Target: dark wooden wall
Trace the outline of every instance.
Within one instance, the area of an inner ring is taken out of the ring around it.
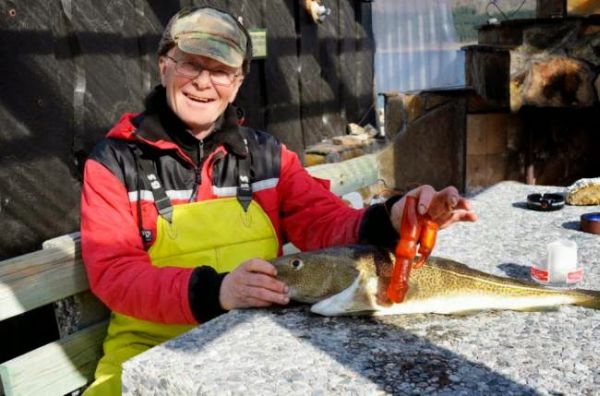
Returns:
[[[373,102],[373,74],[370,2],[357,0],[325,0],[332,13],[320,26],[310,20],[301,0],[216,0],[212,1],[122,0],[99,2],[88,0],[0,0],[0,101],[0,227],[0,260],[37,249],[42,240],[78,230],[81,171],[87,154],[124,111],[140,111],[143,97],[157,81],[155,49],[166,21],[181,7],[193,4],[208,4],[227,9],[242,17],[247,28],[267,28],[268,58],[253,61],[251,74],[247,78],[237,100],[246,111],[247,125],[267,130],[300,154],[305,147],[327,137],[342,134],[348,121],[364,124],[374,121]]]

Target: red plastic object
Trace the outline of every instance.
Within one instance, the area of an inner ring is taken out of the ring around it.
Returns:
[[[418,268],[422,266],[433,250],[436,240],[438,228],[438,224],[430,220],[428,216],[418,214],[416,209],[417,201],[416,197],[406,195],[404,208],[401,222],[400,239],[395,250],[395,262],[390,283],[387,290],[388,298],[395,303],[399,303],[403,301],[408,291],[409,286],[408,282],[412,268]],[[420,257],[415,261],[418,252]]]

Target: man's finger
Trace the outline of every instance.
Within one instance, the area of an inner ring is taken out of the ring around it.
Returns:
[[[458,204],[461,198],[459,193],[457,189],[453,186],[449,186],[445,188],[434,194],[433,201],[431,205],[435,207],[436,209],[449,211],[455,208]]]
[[[429,185],[425,185],[420,187],[417,191],[417,210],[420,215],[425,214],[428,210],[435,195],[435,189]]]
[[[448,217],[444,219],[438,219],[437,221],[441,229],[446,228],[452,224],[462,221],[466,221],[473,222],[477,220],[477,215],[473,211],[461,209],[457,209],[450,213]]]
[[[268,275],[272,276],[276,276],[277,271],[275,267],[270,263],[264,260],[258,259],[253,259],[246,262],[245,269],[250,272],[262,273]]]
[[[253,273],[248,276],[246,281],[248,286],[268,289],[280,293],[287,293],[287,285],[283,282],[277,279],[267,275],[260,273]]]
[[[432,219],[440,224],[448,217],[451,215],[453,210],[457,207],[461,200],[461,198],[456,188],[450,186],[434,194],[430,205],[427,212]]]
[[[289,297],[286,295],[281,293],[277,293],[267,289],[258,287],[254,288],[250,288],[250,294],[247,299],[254,299],[271,303],[284,304],[289,303]]]
[[[268,301],[267,301],[251,297],[249,297],[243,301],[243,307],[268,307],[274,304],[273,303]]]
[[[463,209],[468,211],[472,211],[472,206],[470,201],[464,198],[461,198],[457,206],[457,209]]]

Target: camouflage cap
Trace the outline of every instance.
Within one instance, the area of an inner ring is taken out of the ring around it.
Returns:
[[[205,56],[216,60],[232,67],[241,67],[247,55],[249,36],[243,27],[229,13],[210,7],[193,7],[183,9],[173,16],[165,29],[158,48],[158,54],[162,55],[175,45],[184,52]]]

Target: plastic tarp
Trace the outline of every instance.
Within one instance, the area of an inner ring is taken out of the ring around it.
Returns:
[[[376,92],[380,93],[429,89],[464,85],[464,54],[460,49],[453,23],[451,0],[378,0],[373,2],[373,29],[376,47],[375,56],[375,80]]]

